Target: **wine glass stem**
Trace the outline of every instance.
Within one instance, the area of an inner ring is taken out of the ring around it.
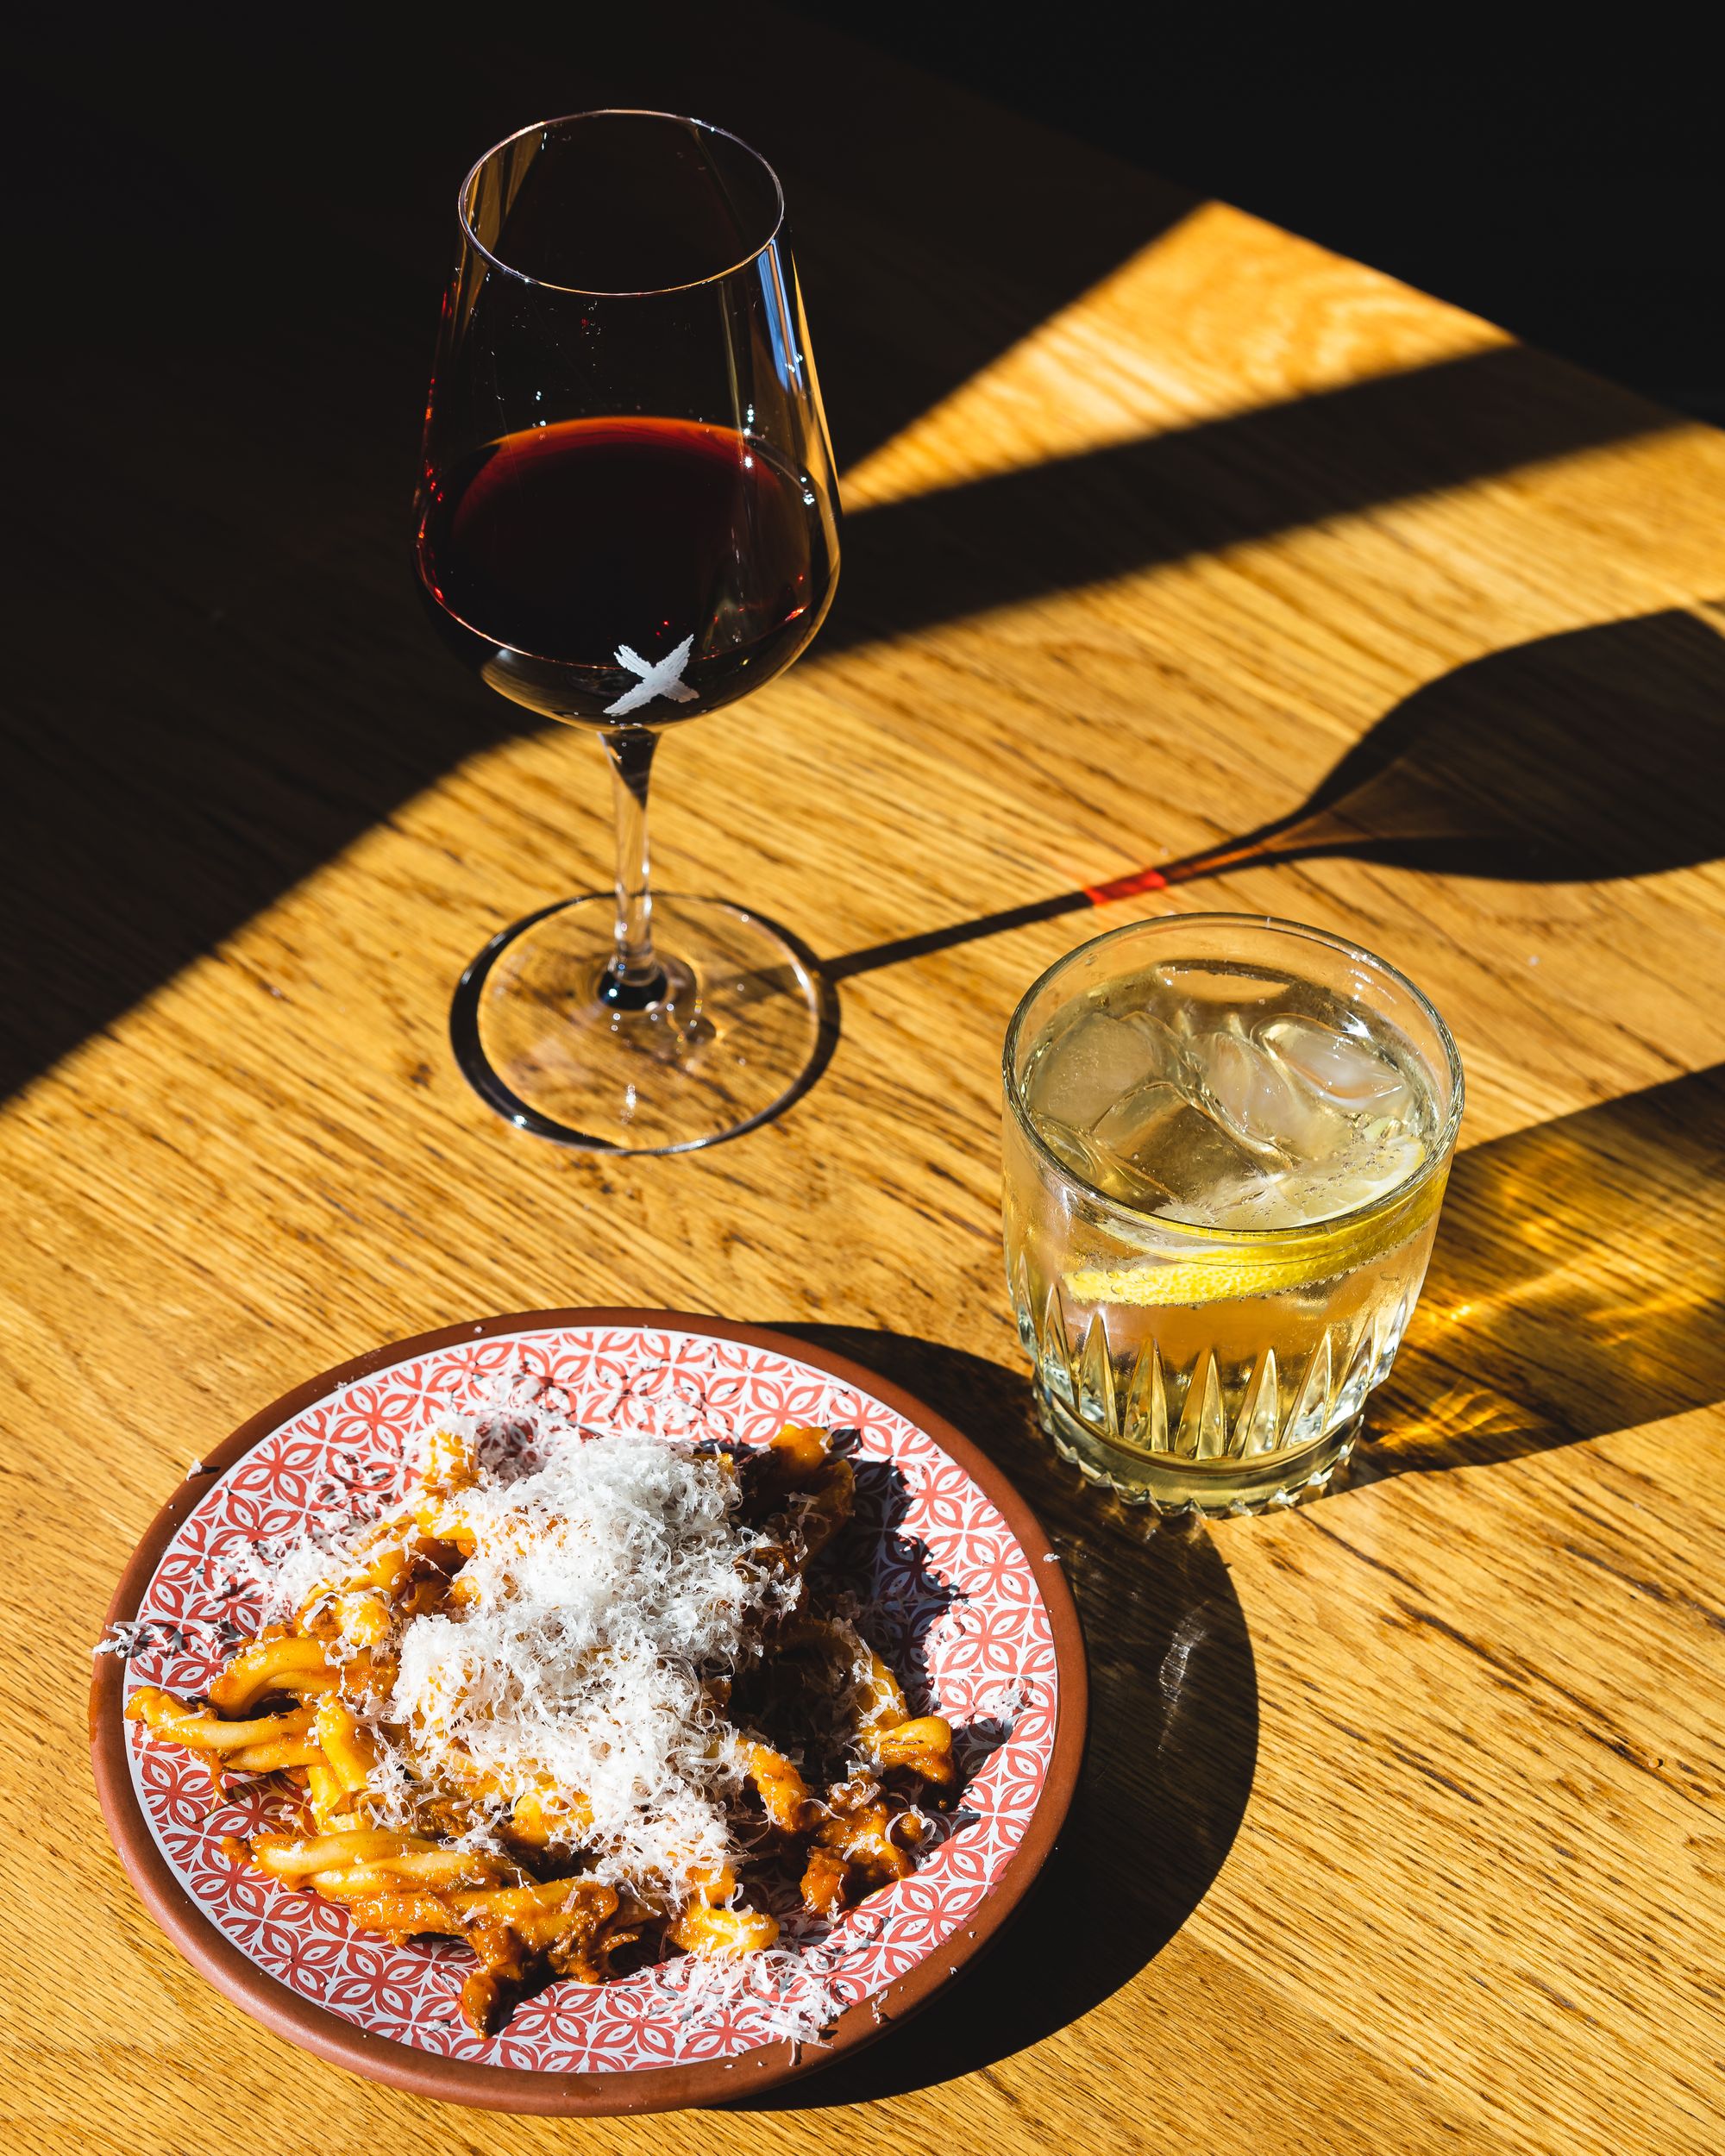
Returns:
[[[605,1000],[619,1009],[643,1009],[664,994],[667,978],[653,950],[647,812],[650,773],[657,741],[656,731],[643,727],[623,727],[605,730],[602,736],[613,776],[617,843],[615,950],[599,991]]]

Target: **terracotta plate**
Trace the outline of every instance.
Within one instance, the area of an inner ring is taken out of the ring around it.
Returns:
[[[146,1624],[129,1658],[97,1657],[91,1709],[96,1778],[110,1829],[135,1884],[175,1945],[217,1986],[279,2035],[361,2074],[426,2096],[523,2113],[607,2113],[721,2102],[770,2086],[866,2041],[922,2004],[982,1947],[1026,1891],[1067,1812],[1082,1751],[1086,1695],[1083,1650],[1072,1598],[1044,1535],[1003,1476],[967,1440],[906,1393],[837,1357],[765,1331],[665,1312],[580,1309],[503,1316],[398,1343],[316,1377],[244,1425],[186,1482],[143,1537],[108,1616]],[[454,2010],[466,1952],[448,1941],[389,1942],[352,1930],[339,1907],[267,1883],[223,1856],[219,1836],[258,1824],[254,1796],[210,1811],[208,1778],[187,1753],[147,1744],[121,1710],[138,1683],[198,1692],[220,1664],[222,1619],[245,1626],[249,1613],[231,1560],[242,1545],[295,1530],[310,1517],[380,1507],[401,1488],[403,1447],[438,1401],[463,1398],[519,1366],[561,1387],[583,1423],[763,1442],[788,1420],[846,1427],[858,1472],[857,1579],[877,1641],[955,1725],[968,1777],[960,1802],[913,1874],[798,1949],[849,2001],[829,2045],[775,2037],[772,2000],[747,1996],[715,2012],[691,2010],[682,1958],[601,1987],[562,1981],[522,2003],[495,2037],[475,2038]]]

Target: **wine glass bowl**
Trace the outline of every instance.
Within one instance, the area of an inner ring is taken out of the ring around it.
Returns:
[[[724,131],[668,114],[603,110],[524,128],[479,160],[460,193],[460,244],[438,340],[417,510],[416,559],[421,586],[444,642],[492,687],[541,716],[594,728],[605,743],[616,785],[618,845],[616,890],[546,907],[492,940],[462,980],[451,1019],[457,1060],[485,1099],[522,1126],[570,1144],[624,1150],[685,1150],[752,1125],[800,1087],[821,1050],[824,994],[807,954],[761,918],[718,900],[655,899],[648,878],[645,806],[654,751],[662,730],[748,694],[790,665],[814,635],[831,600],[839,561],[836,485],[775,177],[756,154]]]

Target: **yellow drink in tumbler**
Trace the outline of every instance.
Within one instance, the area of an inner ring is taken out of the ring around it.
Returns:
[[[1318,932],[1248,916],[1168,917],[1098,939],[1051,968],[1025,998],[1007,1037],[1005,1217],[1008,1276],[1021,1338],[1034,1363],[1040,1417],[1061,1453],[1126,1497],[1174,1510],[1255,1510],[1324,1482],[1353,1445],[1365,1396],[1389,1369],[1426,1270],[1461,1104],[1461,1071],[1446,1031],[1417,990],[1379,961]]]

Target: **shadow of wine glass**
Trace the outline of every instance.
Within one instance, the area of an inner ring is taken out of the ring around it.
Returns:
[[[1465,1150],[1455,1161],[1425,1290],[1393,1372],[1374,1404],[1352,1477],[1356,1484],[1399,1472],[1484,1464],[1632,1427],[1725,1400],[1725,1065],[1717,1065]]]
[[[1272,827],[1261,843],[1279,859],[1336,854],[1446,873],[1534,882],[1594,881],[1653,874],[1714,859],[1724,845],[1715,789],[1725,774],[1725,637],[1700,614],[1677,610],[1569,631],[1490,654],[1417,691],[1383,718],[1339,762],[1286,827]]]
[[[1586,881],[1652,874],[1714,860],[1725,848],[1717,804],[1725,767],[1725,638],[1703,613],[1674,610],[1566,632],[1489,654],[1420,688],[1378,720],[1295,812],[1208,849],[1088,887],[828,960],[826,974],[837,981],[992,934],[1245,868],[1335,856],[1440,873],[1522,881]]]
[[[980,1357],[912,1336],[828,1325],[779,1328],[848,1356],[913,1390],[957,1425],[1010,1473],[1057,1542],[1085,1624],[1091,1686],[1089,1739],[1081,1782],[1065,1829],[1000,1950],[989,1952],[932,2011],[781,2096],[754,2100],[750,2108],[811,2109],[875,2099],[944,2082],[1011,2055],[1081,2017],[1129,1981],[1176,1934],[1218,1875],[1244,1815],[1255,1768],[1258,1714],[1254,1661],[1244,1616],[1214,1545],[1201,1526],[1160,1528],[1103,1506],[1054,1459],[1033,1427],[1028,1380]]]

